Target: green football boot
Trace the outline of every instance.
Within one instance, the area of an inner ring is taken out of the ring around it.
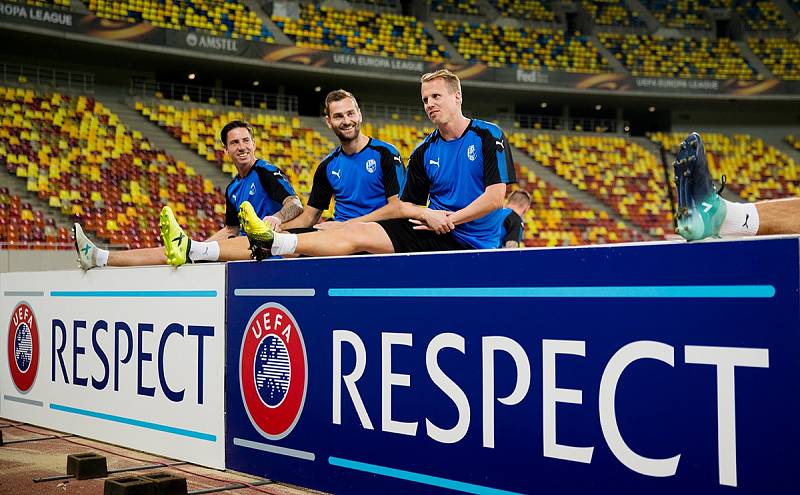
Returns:
[[[186,235],[174,216],[173,212],[169,206],[163,206],[159,220],[159,225],[162,239],[168,264],[177,267],[191,261],[188,255],[191,244],[191,239]]]
[[[689,241],[699,240],[710,237],[719,237],[720,228],[726,216],[727,208],[725,203],[714,188],[709,171],[703,143],[698,133],[693,132],[682,143],[674,164],[675,180],[677,188],[678,202],[678,210],[675,216],[676,220],[676,233]]]
[[[250,243],[250,249],[252,257],[257,260],[262,260],[272,256],[271,249],[274,238],[274,233],[270,224],[264,221],[258,216],[249,202],[246,201],[241,204],[238,215],[240,225],[246,234]]]

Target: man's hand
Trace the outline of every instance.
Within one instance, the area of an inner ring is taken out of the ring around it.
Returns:
[[[263,218],[263,222],[269,223],[274,231],[280,231],[281,220],[275,216],[267,216]]]
[[[331,230],[340,229],[345,227],[347,222],[331,221],[326,221],[317,224],[313,226],[314,229],[319,230]]]
[[[410,219],[409,221],[415,224],[414,230],[428,230],[436,232],[438,234],[444,234],[450,232],[456,227],[450,218],[451,212],[443,210],[434,210],[427,208],[423,208],[419,219]]]

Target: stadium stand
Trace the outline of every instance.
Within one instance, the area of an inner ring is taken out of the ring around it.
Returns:
[[[69,9],[70,5],[70,0],[36,0],[16,1],[12,0],[11,4],[12,3],[24,3],[28,5],[40,7],[46,7],[60,9]]]
[[[793,148],[799,151],[800,151],[800,137],[793,135],[787,135],[785,139]]]
[[[431,11],[435,13],[440,13],[478,16],[482,14],[477,0],[431,0]]]
[[[530,21],[536,21],[552,23],[555,19],[551,4],[549,0],[490,0],[491,5],[495,7],[502,16]]]
[[[0,89],[2,120],[0,131],[0,161],[10,173],[25,181],[27,189],[54,208],[82,223],[86,229],[115,244],[136,248],[157,246],[161,244],[157,221],[161,206],[169,202],[189,230],[199,237],[209,236],[220,228],[224,198],[211,182],[196,174],[192,168],[156,149],[138,133],[128,131],[115,115],[91,97],[38,92],[31,89],[6,87]]]
[[[301,7],[300,16],[297,20],[276,16],[272,18],[282,31],[299,46],[357,54],[389,56],[401,59],[416,58],[434,61],[440,61],[449,56],[444,47],[436,44],[428,33],[424,31],[422,23],[414,17],[389,13],[381,14],[364,10],[339,10],[314,4],[308,4]]]
[[[68,250],[73,248],[70,230],[62,226],[58,226],[53,218],[33,209],[29,203],[23,203],[20,197],[9,192],[8,188],[4,187],[0,189],[0,246],[4,249],[59,249]]]
[[[664,27],[682,29],[707,30],[711,29],[711,21],[704,15],[712,3],[707,0],[639,0],[653,15],[660,24]]]
[[[351,0],[347,2],[356,7],[365,6],[382,11],[386,11],[398,13],[400,12],[401,8],[398,0]]]
[[[586,135],[557,135],[546,133],[528,134],[517,132],[508,137],[511,143],[545,166],[550,167],[559,175],[580,189],[590,193],[617,212],[621,217],[630,221],[653,237],[662,238],[671,226],[671,209],[664,179],[664,171],[659,159],[640,145],[627,141],[621,137]]]
[[[255,13],[248,9],[244,3],[219,0],[189,0],[183,1],[161,0],[124,0],[120,1],[88,0],[86,4],[90,11],[101,18],[118,21],[137,22],[146,22],[164,28],[178,30],[200,30],[214,35],[235,38],[242,38],[269,43],[275,42],[272,34]]]
[[[783,38],[768,38],[764,39],[752,38],[748,38],[748,44],[751,49],[767,67],[775,77],[785,80],[800,80],[800,41]]]
[[[459,53],[471,62],[481,62],[493,67],[511,66],[527,69],[543,69],[585,73],[598,73],[610,70],[606,62],[586,36],[578,35],[571,36],[548,28],[504,27],[476,22],[455,22],[436,19],[435,27],[452,42]]]
[[[568,193],[545,182],[532,171],[518,164],[517,178],[526,182],[525,188],[531,195],[532,200],[530,209],[523,220],[525,224],[524,237],[525,245],[531,247],[545,247],[639,241],[643,240],[643,236],[623,222],[614,222],[604,211],[596,212],[570,197]]]
[[[759,139],[745,134],[738,134],[731,136],[712,133],[702,133],[710,170],[713,178],[718,179],[725,174],[728,187],[739,195],[743,200],[751,202],[760,200],[781,198],[800,195],[800,166],[790,157]],[[650,136],[652,140],[671,152],[676,153],[680,144],[685,137],[685,133],[655,133]]]
[[[378,123],[374,125],[366,122],[363,126],[364,133],[389,143],[395,145],[403,159],[405,165],[407,165],[409,157],[417,145],[429,134],[433,131],[433,127],[422,127],[399,123]]]
[[[754,2],[751,0],[733,0],[733,9],[745,22],[746,29],[753,31],[788,31],[788,26],[786,22],[775,5],[770,0],[758,1]]]
[[[630,9],[625,2],[621,2],[614,0],[581,0],[583,6],[590,15],[596,24],[604,26],[625,27],[644,27],[645,23],[638,17],[638,14]]]
[[[634,76],[695,78],[722,79],[735,78],[746,80],[763,78],[743,57],[731,40],[723,37],[717,40],[701,39],[673,39],[646,35],[602,33],[598,35],[601,41]]]
[[[219,132],[226,123],[232,120],[244,120],[252,125],[258,149],[257,154],[284,171],[299,195],[305,196],[309,193],[313,180],[313,171],[318,162],[333,149],[334,144],[318,132],[302,126],[299,118],[277,114],[261,113],[244,113],[240,110],[196,105],[187,106],[171,102],[151,104],[136,102],[136,109],[149,119],[163,128],[174,137],[190,147],[207,160],[217,163],[225,174],[231,175],[237,171],[231,163],[227,162],[219,141]]]

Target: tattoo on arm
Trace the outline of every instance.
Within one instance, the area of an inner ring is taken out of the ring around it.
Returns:
[[[303,209],[302,204],[297,198],[287,198],[287,201],[285,201],[281,210],[274,215],[281,220],[281,224],[287,222],[293,219],[302,213]]]

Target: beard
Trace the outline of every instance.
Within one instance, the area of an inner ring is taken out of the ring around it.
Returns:
[[[349,143],[357,139],[360,134],[360,130],[361,124],[357,123],[350,129],[346,131],[342,131],[337,128],[333,128],[334,133],[340,141],[340,142],[344,144]],[[352,137],[347,137],[344,132],[353,132]]]

